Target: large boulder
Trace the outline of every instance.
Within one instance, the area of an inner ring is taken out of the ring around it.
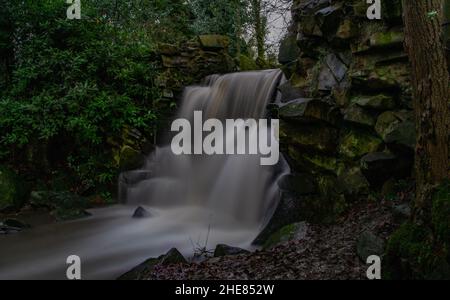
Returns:
[[[372,187],[379,188],[387,181],[392,178],[399,179],[407,177],[411,174],[412,163],[412,159],[402,156],[397,156],[393,154],[384,152],[375,152],[365,155],[361,160],[361,168],[363,173],[370,183]]]
[[[21,207],[28,198],[29,194],[26,184],[13,170],[4,166],[0,166],[0,211],[8,208],[17,209]]]

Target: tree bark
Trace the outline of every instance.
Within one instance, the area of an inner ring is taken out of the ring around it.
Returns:
[[[251,5],[252,3],[252,7],[254,22],[254,27],[256,38],[257,49],[258,59],[263,60],[265,59],[265,45],[264,41],[265,37],[265,30],[263,22],[262,13],[262,5],[261,0],[252,0]]]
[[[448,140],[450,116],[449,112],[450,94],[450,82],[447,67],[442,25],[443,21],[444,0],[402,0],[403,5],[405,28],[405,46],[408,53],[412,69],[412,81],[417,137],[415,155],[416,196],[414,217],[417,222],[428,222],[431,205],[431,194],[436,185],[449,176],[448,172],[449,162],[449,145]]]

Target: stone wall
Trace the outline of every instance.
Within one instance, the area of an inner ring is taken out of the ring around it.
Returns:
[[[408,58],[403,49],[403,35],[401,0],[383,1],[382,20],[368,20],[366,14],[368,5],[362,0],[347,1],[295,0],[292,10],[294,24],[290,35],[282,44],[279,58],[289,82],[279,88],[284,96],[278,110],[281,123],[280,136],[283,150],[293,170],[293,174],[282,183],[284,189],[289,190],[290,200],[282,199],[301,210],[301,217],[318,221],[331,221],[351,202],[368,196],[373,191],[389,193],[395,181],[410,176],[413,160],[415,137]]]
[[[178,44],[163,44],[159,45],[158,50],[153,54],[151,59],[160,74],[154,82],[161,92],[161,99],[156,103],[158,111],[164,116],[160,118],[159,123],[161,134],[157,133],[157,137],[162,136],[166,133],[177,107],[172,105],[180,101],[184,87],[200,82],[208,75],[232,72],[236,68],[233,60],[228,53],[228,49],[229,41],[228,37],[219,35],[204,35],[194,38],[193,40],[182,42]],[[110,142],[114,148],[113,150],[114,158],[119,168],[123,171],[132,170],[141,166],[146,156],[152,149],[152,145],[154,141],[148,141],[140,132],[133,128],[124,128],[121,136]]]

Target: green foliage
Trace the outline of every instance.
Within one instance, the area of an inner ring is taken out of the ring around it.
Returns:
[[[445,183],[440,186],[435,194],[433,199],[432,216],[432,221],[435,232],[438,240],[446,245],[450,246],[450,181],[447,180]]]
[[[1,70],[8,70],[7,75],[0,79],[0,160],[16,161],[40,172],[51,172],[45,168],[61,165],[77,177],[84,190],[114,182],[117,170],[112,161],[111,147],[107,138],[119,136],[125,126],[136,128],[150,138],[165,112],[158,109],[162,91],[154,83],[162,68],[155,54],[159,42],[189,37],[190,33],[187,24],[190,13],[183,1],[168,0],[112,1],[101,0],[83,1],[81,20],[66,20],[66,10],[68,6],[64,1],[45,0],[39,1],[16,1],[0,0],[2,5],[0,33]]]
[[[385,273],[386,279],[450,279],[450,223],[449,219],[450,211],[450,184],[447,182],[438,188],[433,198],[431,227],[424,225],[418,225],[412,222],[408,222],[401,226],[391,237],[388,243],[385,261]]]
[[[245,28],[250,21],[250,15],[248,9],[249,5],[248,0],[234,0],[230,1],[216,0],[189,0],[189,1],[194,17],[192,25],[190,26],[195,34],[199,35],[206,34],[216,34],[225,35],[229,37],[231,41],[230,50],[232,55],[235,56],[238,46],[239,45],[243,53],[247,53],[247,46],[242,37],[243,32]]]

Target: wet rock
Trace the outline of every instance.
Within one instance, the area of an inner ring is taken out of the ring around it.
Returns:
[[[299,222],[301,223],[296,223],[288,225],[282,228],[278,231],[270,236],[269,238],[265,243],[263,247],[267,249],[271,248],[283,243],[294,240],[300,241],[301,240],[305,240],[307,237],[309,227],[306,222]]]
[[[291,163],[299,170],[305,170],[317,172],[322,172],[337,173],[337,164],[338,162],[337,157],[325,154],[317,153],[311,153],[298,148],[292,145],[289,145],[287,153]]]
[[[305,95],[304,91],[298,88],[292,86],[290,82],[286,82],[278,87],[278,89],[281,93],[282,96],[280,100],[282,103],[286,103],[291,101],[297,99],[303,98]]]
[[[147,275],[153,271],[155,266],[160,265],[166,265],[182,263],[180,264],[187,263],[187,262],[180,252],[177,249],[173,248],[164,255],[162,255],[157,258],[151,258],[142,263],[129,271],[118,278],[118,280],[138,280]]]
[[[23,229],[20,228],[7,226],[0,222],[0,235],[5,235],[14,234],[19,232]]]
[[[183,263],[187,263],[186,259],[183,256],[176,248],[173,248],[167,252],[160,260],[160,264],[165,265]]]
[[[294,61],[298,58],[300,54],[300,50],[297,45],[296,37],[294,36],[288,36],[281,42],[278,59],[281,64],[285,64],[290,63]]]
[[[294,145],[302,147],[304,149],[311,149],[326,153],[332,153],[336,150],[338,139],[338,130],[325,124],[304,124],[300,125],[296,124],[292,124],[282,121],[280,124],[280,139],[282,144]]]
[[[326,56],[325,61],[327,66],[330,70],[337,82],[341,82],[345,77],[347,73],[348,69],[347,65],[342,62],[340,58],[336,55],[332,53]]]
[[[232,247],[224,244],[221,244],[217,245],[215,250],[214,253],[214,257],[231,256],[250,253],[250,252],[244,249],[236,247]]]
[[[329,67],[324,65],[321,70],[318,77],[318,87],[317,87],[319,91],[330,91],[337,86],[339,82],[337,80],[332,72],[329,68]]]
[[[344,119],[345,121],[367,126],[371,127],[375,125],[377,120],[375,116],[370,112],[366,110],[360,106],[355,104],[354,104],[345,110],[344,115]]]
[[[384,113],[379,116],[375,128],[376,132],[380,135],[387,144],[399,145],[412,150],[415,148],[415,125],[409,114],[405,112],[395,112],[389,111]]]
[[[349,74],[356,90],[369,91],[376,92],[394,90],[406,90],[410,88],[410,73],[408,65],[402,62],[388,65],[380,65],[376,67],[373,65],[369,65],[364,68],[354,68]]]
[[[287,120],[291,120],[301,122],[309,122],[320,121],[328,123],[332,125],[336,125],[341,120],[341,116],[338,108],[322,100],[316,99],[298,99],[290,102],[281,106],[279,110],[279,115],[281,119]]]
[[[351,167],[353,168],[348,168],[339,173],[338,180],[344,190],[345,194],[356,197],[360,195],[367,195],[369,192],[369,183],[359,167]]]
[[[147,218],[151,217],[152,215],[151,213],[144,208],[142,207],[138,207],[135,211],[132,217],[136,219]]]
[[[381,111],[389,110],[394,108],[396,104],[394,99],[392,96],[383,94],[378,94],[380,95],[370,96],[359,96],[352,99],[351,101],[356,104],[362,107],[376,110]]]
[[[384,240],[376,236],[373,232],[369,231],[364,231],[359,237],[357,241],[357,253],[360,259],[365,263],[368,257],[373,255],[377,255],[381,257],[384,252],[385,244]]]
[[[356,158],[361,157],[368,153],[375,152],[381,148],[383,141],[379,138],[370,134],[370,133],[360,130],[349,130],[343,134],[339,148],[339,153],[350,158]]]
[[[375,152],[365,155],[361,160],[361,168],[363,173],[372,186],[380,187],[389,179],[393,177],[396,172],[398,158],[394,155],[389,153],[379,152]]]
[[[20,230],[31,227],[29,226],[31,225],[26,224],[19,220],[15,219],[7,219],[3,221],[3,225],[11,228],[15,228]]]

